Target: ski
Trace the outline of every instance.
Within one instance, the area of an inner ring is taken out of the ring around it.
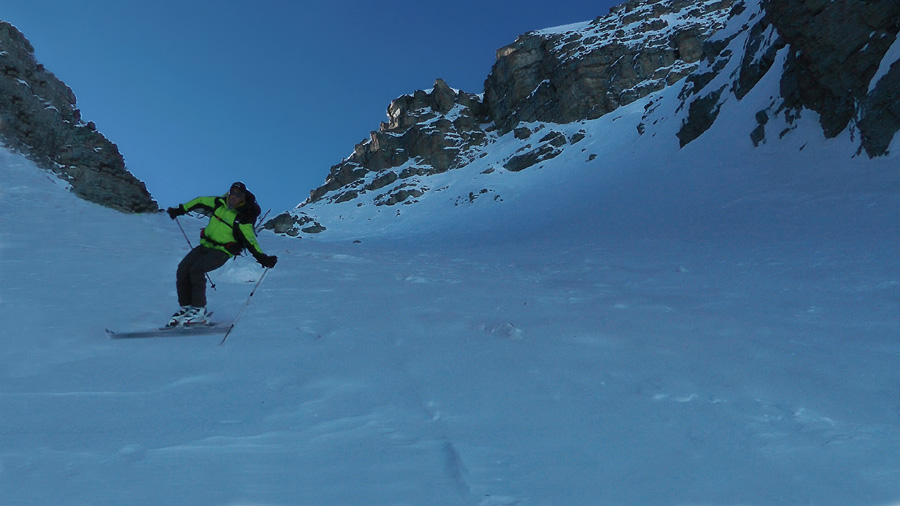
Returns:
[[[134,338],[169,337],[182,336],[218,334],[224,333],[231,327],[228,323],[211,323],[192,326],[163,327],[146,330],[119,332],[106,329],[108,336],[113,339]]]

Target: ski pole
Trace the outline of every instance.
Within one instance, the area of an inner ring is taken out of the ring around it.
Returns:
[[[269,268],[265,268],[263,273],[253,289],[242,307],[234,319],[232,323],[225,334],[220,344],[221,346],[225,341],[235,326],[239,318],[243,312],[247,307],[256,291],[259,287],[262,281],[269,270]]]
[[[184,237],[189,245],[190,249],[193,249],[193,246],[185,231],[180,222],[177,216],[174,219],[178,225]],[[216,290],[216,286],[209,275],[209,273],[206,273],[206,277],[210,284],[212,289],[215,291]]]
[[[259,234],[263,227],[264,221],[271,211],[271,209],[269,209],[258,221],[254,227],[254,233]]]

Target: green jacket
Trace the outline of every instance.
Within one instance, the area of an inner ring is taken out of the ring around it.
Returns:
[[[225,197],[199,197],[180,205],[186,211],[203,210],[211,217],[209,223],[201,232],[201,245],[223,251],[232,257],[239,254],[247,248],[256,259],[264,255],[255,235],[254,228],[255,222],[260,213],[259,207],[254,201],[250,201],[237,208],[229,209]]]

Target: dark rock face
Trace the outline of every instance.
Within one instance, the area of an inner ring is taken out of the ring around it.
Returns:
[[[900,126],[900,96],[896,93],[900,83],[900,69],[895,68],[884,77],[870,94],[870,83],[887,51],[895,41],[900,30],[900,3],[895,0],[860,1],[848,0],[841,1],[809,0],[802,1],[768,0],[765,4],[767,16],[784,40],[791,48],[781,89],[787,107],[806,107],[819,113],[826,137],[833,137],[842,132],[857,115],[857,103],[860,120],[857,124],[862,133],[863,146],[871,156],[884,154],[890,141],[886,133]]]
[[[884,155],[900,125],[900,65],[895,63],[890,69],[881,69],[880,64],[900,32],[900,2],[893,0],[762,0],[760,12],[745,29],[748,34],[747,43],[739,55],[727,50],[728,40],[704,45],[705,66],[688,78],[683,95],[690,112],[678,136],[683,146],[695,139],[714,123],[725,89],[729,88],[737,99],[743,98],[774,65],[776,54],[784,48],[788,50],[780,85],[780,102],[772,114],[783,114],[790,121],[804,108],[817,112],[826,138],[835,137],[853,124],[860,131],[861,145],[869,156]],[[734,57],[740,60],[738,78],[724,87],[709,89],[706,85],[727,68]],[[750,135],[755,145],[764,140],[768,114],[757,115],[758,126]]]
[[[40,166],[50,170],[70,184],[73,193],[87,200],[124,212],[149,212],[158,210],[157,204],[151,197],[144,184],[126,170],[123,158],[116,145],[97,132],[93,122],[84,123],[76,106],[75,94],[69,88],[35,60],[33,47],[17,29],[8,23],[0,21],[0,140],[8,147],[26,154]]]
[[[782,95],[789,107],[805,106],[819,113],[826,136],[833,137],[845,129],[855,113],[855,104],[867,100],[869,82],[877,71],[881,60],[895,39],[900,28],[900,3],[886,0],[871,2],[857,1],[827,2],[822,0],[798,2],[775,0],[766,3],[767,16],[791,49],[782,86]]]
[[[861,143],[871,157],[886,154],[895,135],[900,129],[900,64],[894,64],[886,74],[878,82],[873,91],[867,94],[861,106],[861,116],[857,124],[861,132]]]

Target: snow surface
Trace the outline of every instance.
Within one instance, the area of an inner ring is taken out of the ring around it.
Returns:
[[[870,93],[874,90],[878,83],[890,70],[893,65],[900,61],[900,37],[898,37],[891,46],[882,60],[878,70],[870,82],[868,93]]]
[[[517,229],[511,213],[469,235],[314,241],[262,235],[263,246],[281,257],[223,347],[216,336],[109,341],[103,328],[127,330],[158,326],[175,308],[173,272],[187,244],[165,215],[127,216],[78,200],[38,169],[17,156],[0,151],[0,314],[4,322],[0,353],[0,503],[13,504],[556,505],[641,504],[887,504],[900,500],[900,372],[896,158],[869,161],[842,156],[843,145],[822,142],[792,154],[767,147],[725,159],[689,153],[619,178],[591,196],[576,186],[546,190],[555,206],[534,202],[542,218],[523,214]],[[210,294],[211,307],[222,321],[235,316],[261,272],[252,262],[243,257],[212,274],[219,288]],[[186,219],[193,235],[203,222]]]
[[[412,207],[318,206],[330,229],[313,240],[261,235],[262,246],[281,260],[265,279],[224,346],[218,336],[110,341],[102,330],[144,329],[162,324],[175,309],[174,271],[188,244],[166,215],[124,215],[77,199],[57,180],[17,155],[0,152],[0,504],[21,505],[699,505],[887,505],[900,503],[900,326],[899,191],[896,154],[873,160],[857,155],[852,131],[827,142],[808,110],[782,140],[774,118],[769,141],[753,149],[747,119],[771,104],[778,76],[768,76],[743,101],[725,101],[715,127],[682,150],[677,145],[676,87],[597,120],[549,128],[588,134],[558,157],[518,173],[481,171],[519,149],[507,138],[471,168],[441,174],[438,188]],[[210,308],[222,322],[237,316],[262,271],[245,256],[212,273],[218,290],[209,292]],[[494,193],[460,204],[459,197],[484,187]],[[205,222],[183,218],[192,241]]]

